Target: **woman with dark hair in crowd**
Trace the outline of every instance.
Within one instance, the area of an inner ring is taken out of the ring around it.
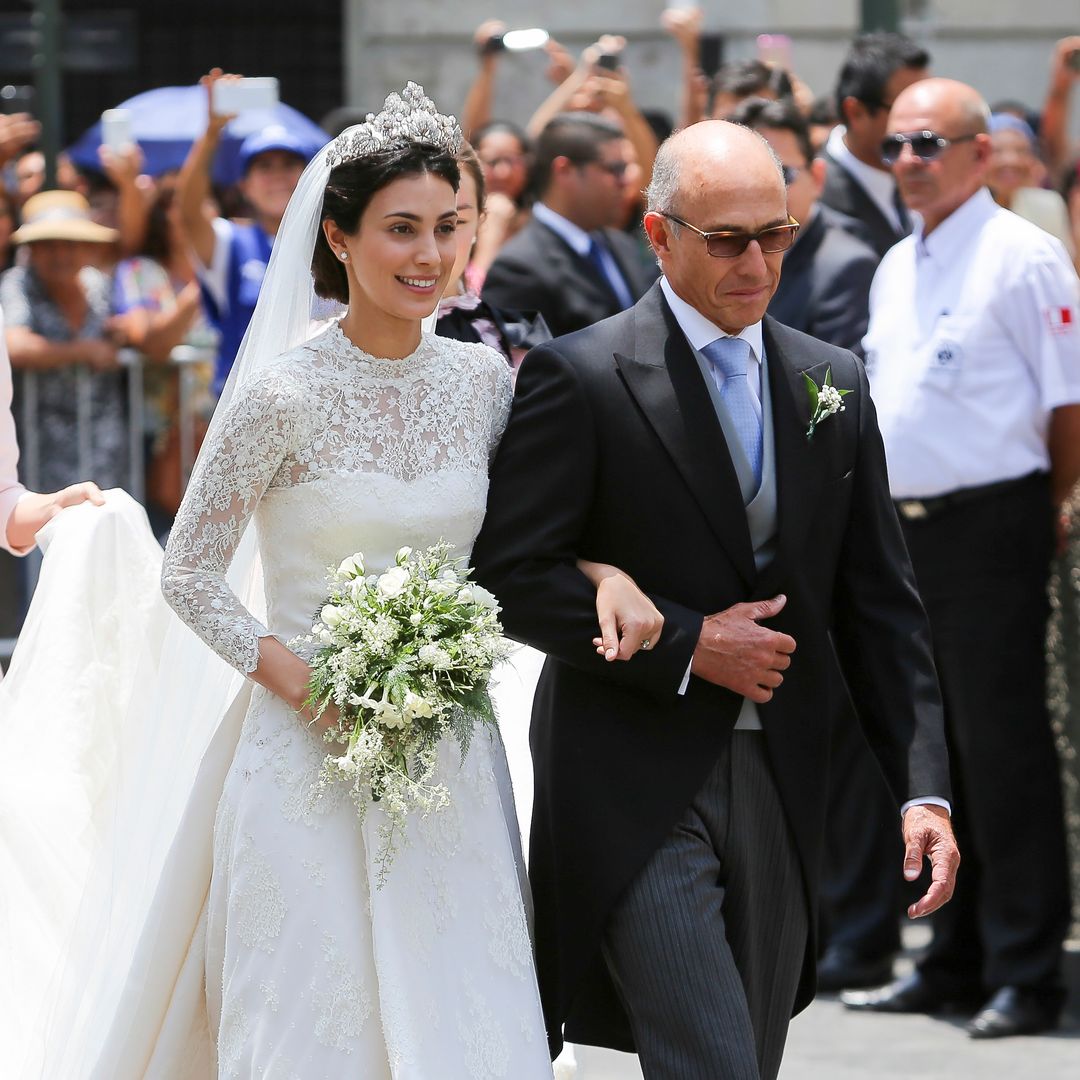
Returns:
[[[531,189],[532,144],[524,130],[511,122],[498,120],[487,123],[477,130],[471,143],[483,172],[483,181],[486,192],[485,209],[474,255],[471,282],[478,291],[482,285],[482,279],[504,243],[515,235],[528,219],[534,195]]]
[[[468,1080],[482,1073],[524,1080],[552,1080],[526,917],[522,868],[504,750],[496,730],[478,724],[465,755],[453,738],[437,744],[431,785],[446,790],[449,805],[431,813],[411,812],[324,776],[323,764],[339,718],[336,705],[310,701],[311,615],[324,604],[329,568],[361,551],[367,574],[386,574],[401,547],[425,548],[442,541],[465,560],[485,514],[489,464],[508,417],[512,384],[506,359],[492,349],[423,332],[456,263],[460,129],[412,84],[370,121],[341,133],[307,168],[285,213],[258,305],[170,536],[161,572],[164,597],[200,640],[170,632],[151,685],[130,694],[153,722],[135,723],[138,743],[94,766],[93,785],[106,798],[78,917],[88,951],[72,950],[30,1045],[48,1057],[44,1080],[83,1074],[142,1076],[147,1063],[182,1063],[192,1075],[261,1076],[279,1066],[301,1077],[425,1077]],[[662,622],[653,606],[620,574],[581,564],[597,589],[598,620],[625,630],[606,658],[627,659]],[[114,700],[120,692],[81,680],[83,698]],[[312,330],[329,305],[342,316]],[[227,664],[248,680],[240,696]],[[258,555],[246,530],[255,523]]]
[[[480,298],[479,292],[484,277],[497,251],[484,250],[482,239],[487,204],[485,174],[476,151],[465,142],[457,158],[461,175],[457,201],[457,255],[451,275],[440,302],[436,334],[462,341],[481,342],[501,352],[515,370],[528,349],[552,338],[547,325],[538,313],[522,313],[492,306]]]

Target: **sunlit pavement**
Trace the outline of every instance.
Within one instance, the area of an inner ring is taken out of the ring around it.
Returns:
[[[1071,995],[1063,1028],[1051,1035],[975,1042],[963,1030],[966,1017],[896,1016],[857,1014],[843,1008],[835,997],[821,997],[792,1022],[780,1080],[1031,1080],[1080,1080],[1080,942],[1072,944],[1066,958]],[[576,1080],[641,1080],[641,1073],[633,1056],[578,1046]],[[904,943],[913,951],[925,941],[926,927],[916,926],[907,929]],[[910,970],[910,958],[898,963],[898,971]]]

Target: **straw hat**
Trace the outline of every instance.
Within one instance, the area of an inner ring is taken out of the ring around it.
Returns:
[[[118,237],[117,230],[100,225],[92,220],[89,203],[80,193],[66,190],[54,190],[39,193],[27,200],[23,207],[21,227],[11,235],[12,243],[21,244],[44,240],[62,240],[97,243],[114,242]]]

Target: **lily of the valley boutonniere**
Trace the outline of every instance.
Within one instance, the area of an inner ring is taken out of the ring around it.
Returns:
[[[823,383],[820,387],[807,373],[803,372],[810,400],[811,418],[806,434],[808,440],[812,439],[819,424],[839,412],[846,411],[842,399],[853,390],[836,388],[832,383],[831,367],[827,367]]]

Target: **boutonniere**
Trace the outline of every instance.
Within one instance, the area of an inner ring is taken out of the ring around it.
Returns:
[[[806,435],[807,441],[812,439],[818,426],[836,413],[846,411],[842,399],[853,391],[849,389],[839,389],[832,385],[831,366],[827,368],[823,384],[819,387],[807,373],[803,372],[810,400],[811,416]]]

